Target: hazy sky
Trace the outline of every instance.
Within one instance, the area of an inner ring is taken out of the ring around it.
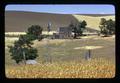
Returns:
[[[86,14],[115,14],[115,9],[113,5],[96,5],[98,4],[94,5],[93,4],[91,5],[82,5],[84,4],[80,5],[77,4],[73,5],[67,5],[69,4],[65,5],[59,5],[55,4],[51,5],[41,5],[43,4],[37,5],[24,5],[26,4],[22,5],[18,4],[20,5],[7,5],[5,9],[5,11],[11,10],[14,11],[12,10],[19,11],[25,11],[40,12],[55,13],[70,14],[83,14],[81,13]]]

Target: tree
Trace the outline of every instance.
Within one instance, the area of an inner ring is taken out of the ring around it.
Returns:
[[[69,27],[72,27],[69,29],[72,29],[72,31],[74,34],[74,38],[77,38],[77,36],[81,36],[83,33],[84,29],[85,29],[87,24],[85,20],[82,21],[78,23],[73,23],[72,21],[69,25]]]
[[[78,30],[77,31],[78,35],[80,35],[80,37],[83,33],[84,29],[85,29],[87,24],[85,20],[84,20],[80,22],[79,22],[78,26]]]
[[[106,20],[105,18],[101,18],[99,29],[100,28],[101,35],[102,33],[105,37],[106,36],[110,35],[115,34],[115,21],[111,20],[113,19]]]
[[[18,65],[19,63],[19,62],[31,59],[35,59],[37,56],[38,58],[37,49],[32,47],[31,45],[33,45],[32,41],[39,38],[40,35],[41,37],[42,29],[41,30],[40,26],[36,25],[38,26],[35,25],[32,25],[29,29],[28,27],[28,33],[25,35],[20,35],[19,39],[17,40],[19,41],[15,41],[13,46],[8,46],[10,50],[8,51],[12,54],[9,56],[11,56],[13,60],[15,60]]]
[[[105,18],[101,18],[100,24],[99,29],[100,27],[100,33],[105,34],[107,35],[107,31],[105,27],[106,27],[106,19]]]
[[[11,54],[10,56],[11,56],[13,60],[15,60],[18,65],[19,63],[20,62],[24,60],[24,55],[22,54],[25,54],[25,60],[34,59],[37,57],[38,57],[37,50],[35,48],[29,47],[31,48],[20,46],[18,46],[14,45],[16,46],[11,47],[13,46],[9,46],[10,50],[8,51],[12,53]]]
[[[43,30],[41,26],[37,25],[32,25],[32,26],[28,28],[28,32],[27,33],[31,38],[32,39],[34,40],[37,39],[40,41],[42,39],[42,35],[40,34],[42,34],[42,30]]]
[[[9,46],[10,50],[8,51],[12,54],[11,55],[9,55],[13,57],[11,58],[15,60],[18,65],[19,63],[19,62],[23,61],[25,59],[25,60],[32,59],[36,59],[34,58],[38,57],[37,52],[38,51],[34,48],[30,46],[33,44],[28,38],[26,35],[21,35],[19,38],[19,40],[14,42],[14,46]],[[25,53],[25,57],[24,56]]]
[[[108,32],[110,35],[115,34],[115,21],[114,21],[111,19],[110,19],[106,22],[107,26]]]

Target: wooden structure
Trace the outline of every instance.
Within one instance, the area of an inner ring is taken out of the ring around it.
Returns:
[[[56,39],[68,39],[72,37],[72,29],[69,28],[71,27],[59,27],[58,29],[58,33],[53,33],[53,38]]]

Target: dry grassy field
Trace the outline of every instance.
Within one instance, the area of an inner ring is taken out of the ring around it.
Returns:
[[[22,63],[19,65],[15,64],[15,62],[11,59],[10,54],[8,51],[7,45],[12,45],[15,39],[14,40],[10,40],[10,38],[6,38],[5,41],[5,47],[6,45],[5,52],[5,69],[6,77],[11,78],[113,78],[115,75],[115,38],[113,37],[109,37],[103,38],[96,36],[90,36],[86,37],[80,37],[83,39],[73,39],[75,40],[67,39],[56,39],[52,40],[44,39],[41,41],[36,41],[38,40],[33,41],[34,43],[33,47],[37,48],[38,50],[39,57],[35,60],[39,63],[35,65],[25,65]],[[85,53],[88,51],[85,49],[73,49],[77,47],[90,46],[88,45],[95,46],[102,46],[102,48],[97,49],[93,49],[91,52],[91,58],[89,61],[85,60]],[[46,59],[44,55],[45,55],[48,54],[48,57],[51,57],[51,62],[44,63],[45,59]]]
[[[56,63],[58,62],[42,64],[32,65],[23,65],[14,67],[10,66],[6,67],[6,77],[11,78],[113,78],[115,75],[115,64],[111,63],[111,62],[104,59],[104,58],[101,58],[97,59],[93,59],[89,61],[83,61],[79,62],[79,63],[74,61],[70,62],[62,62]]]

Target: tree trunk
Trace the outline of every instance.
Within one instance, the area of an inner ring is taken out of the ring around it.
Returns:
[[[23,50],[23,52],[24,64],[26,64],[26,60],[25,53]]]

